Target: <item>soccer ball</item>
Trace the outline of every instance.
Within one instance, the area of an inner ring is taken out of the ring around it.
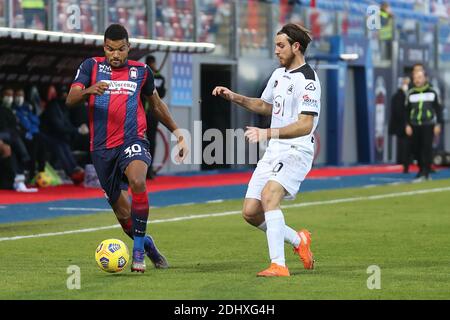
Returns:
[[[48,174],[44,172],[41,172],[36,175],[35,181],[37,185],[37,186],[42,188],[47,187],[51,185],[51,178]]]
[[[112,273],[116,273],[120,272],[125,269],[128,264],[130,256],[127,246],[124,242],[118,239],[108,239],[101,242],[97,248],[95,254],[95,259],[100,269],[106,272]]]

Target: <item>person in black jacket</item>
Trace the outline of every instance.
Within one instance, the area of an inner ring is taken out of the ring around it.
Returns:
[[[14,182],[14,174],[11,161],[11,154],[12,156],[11,146],[5,141],[3,139],[6,134],[5,132],[0,131],[0,166],[1,170],[0,171],[0,189],[12,189]]]
[[[413,73],[413,81],[414,87],[408,91],[406,99],[406,104],[407,124],[405,130],[406,134],[413,138],[413,146],[419,166],[419,172],[416,178],[423,180],[428,180],[431,169],[433,136],[440,136],[443,120],[442,115],[442,111],[437,92],[433,89],[427,81],[424,71],[417,71]]]
[[[31,160],[28,167],[29,171],[28,175],[30,180],[34,177],[37,172],[42,172],[45,170],[46,160],[46,144],[39,129],[40,123],[39,118],[35,112],[35,108],[29,102],[25,100],[25,94],[24,89],[20,88],[15,91],[14,97],[13,110],[15,114],[19,128],[20,135],[25,144]],[[38,164],[36,169],[36,163]]]
[[[391,114],[389,124],[389,133],[396,136],[397,150],[397,163],[403,165],[403,173],[409,173],[409,166],[411,162],[410,139],[406,134],[405,130],[407,114],[406,113],[405,102],[406,94],[408,91],[410,81],[409,77],[402,77],[397,92],[392,96],[391,103]]]
[[[45,134],[49,143],[48,146],[51,152],[58,161],[64,171],[72,180],[76,184],[80,184],[84,178],[84,170],[78,166],[71,149],[71,143],[76,139],[78,135],[85,135],[89,133],[89,129],[85,123],[78,128],[73,126],[69,118],[69,111],[65,104],[65,102],[67,95],[67,87],[61,87],[58,91],[58,96],[50,101],[49,102],[45,110],[41,115],[41,129]]]

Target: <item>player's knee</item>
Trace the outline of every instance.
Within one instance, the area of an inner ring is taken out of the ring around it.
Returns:
[[[145,191],[146,191],[146,183],[145,179],[139,178],[132,178],[130,179],[129,180],[129,184],[131,189],[133,193],[141,193]]]
[[[245,206],[244,204],[244,207],[242,211],[242,216],[246,222],[252,225],[257,226],[260,224],[261,224],[261,219],[260,214],[262,213],[255,210],[255,209],[249,206]]]
[[[247,208],[245,206],[242,211],[242,216],[244,219],[245,220],[250,224],[254,217],[254,212],[253,212]]]

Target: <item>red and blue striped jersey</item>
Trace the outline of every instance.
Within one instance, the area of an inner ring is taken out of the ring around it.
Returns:
[[[147,126],[145,112],[141,99],[141,93],[147,96],[152,96],[155,88],[153,75],[151,70],[146,64],[135,61],[128,60],[122,68],[111,68],[105,57],[94,57],[85,60],[80,66],[72,85],[87,88],[100,81],[106,82],[109,86],[103,95],[91,95],[88,99],[90,139],[90,150],[110,149],[136,139],[144,139]]]

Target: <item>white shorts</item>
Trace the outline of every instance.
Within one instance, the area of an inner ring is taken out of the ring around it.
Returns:
[[[270,180],[275,181],[282,185],[287,192],[285,199],[294,199],[299,190],[301,184],[312,167],[313,156],[303,151],[293,148],[289,148],[281,152],[273,152],[268,148],[263,157],[258,163],[249,183],[245,198],[251,198],[261,200],[261,193],[266,184]]]

